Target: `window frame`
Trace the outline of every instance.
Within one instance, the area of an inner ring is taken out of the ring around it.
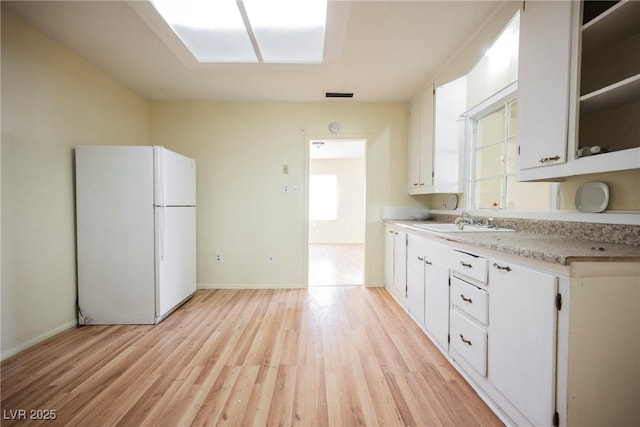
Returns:
[[[338,221],[339,205],[339,178],[337,174],[333,173],[319,173],[315,174],[309,174],[309,221],[319,222]],[[317,193],[311,189],[314,178],[331,178],[332,181],[334,194],[333,193],[332,210],[331,215],[321,217],[314,217],[314,213],[312,203],[312,194]]]
[[[476,177],[476,127],[477,121],[495,112],[517,100],[517,82],[514,82],[481,103],[469,110],[464,115],[466,122],[467,134],[465,140],[465,169],[466,173],[465,180],[465,205],[470,210],[482,213],[494,212],[511,213],[546,213],[558,211],[558,200],[560,187],[558,183],[550,183],[549,200],[547,209],[542,210],[508,210],[508,176],[515,176],[515,171],[509,171],[506,167],[500,179],[505,190],[501,195],[501,207],[487,208],[476,208],[476,185],[478,181]],[[505,138],[503,150],[503,155],[508,155],[508,146],[509,136],[506,131],[508,126],[505,123]],[[517,159],[515,161],[517,169]],[[518,136],[516,131],[516,140]]]

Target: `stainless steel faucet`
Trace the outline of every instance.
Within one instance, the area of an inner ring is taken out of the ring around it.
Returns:
[[[482,218],[478,217],[474,217],[465,211],[461,211],[461,217],[456,218],[455,223],[461,231],[465,225],[472,225],[481,226],[489,228],[494,228],[495,226],[493,218],[486,217]]]
[[[473,225],[477,223],[477,220],[466,212],[467,211],[462,211],[461,216],[462,214],[462,216],[455,219],[455,223],[461,231],[464,227],[466,225]]]

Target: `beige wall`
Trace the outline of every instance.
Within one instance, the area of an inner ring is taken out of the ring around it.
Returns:
[[[483,56],[467,76],[467,108],[470,109],[478,105],[511,84],[517,81],[518,77],[518,52],[516,49],[511,55],[507,55],[504,51],[500,54],[491,56]],[[515,17],[512,23],[515,27],[519,18]],[[496,40],[499,36],[500,35],[496,35]]]
[[[407,105],[403,103],[393,104],[363,104],[344,102],[297,104],[190,102],[155,102],[150,105],[151,140],[153,144],[163,145],[196,159],[198,186],[198,282],[200,287],[260,287],[303,286],[306,282],[305,274],[307,237],[306,190],[299,194],[282,192],[282,184],[305,185],[308,162],[307,148],[310,139],[328,137],[327,124],[337,120],[342,126],[340,137],[361,137],[367,139],[366,166],[366,284],[383,285],[383,229],[380,210],[385,206],[420,206],[406,194],[406,161]],[[222,253],[223,263],[215,263],[215,253]],[[269,253],[276,258],[271,265],[265,261]],[[281,168],[286,163],[290,172],[284,176]]]
[[[75,323],[76,283],[72,147],[79,144],[133,144],[144,145],[148,143],[148,105],[145,100],[3,10],[2,15],[2,97],[1,101],[2,127],[1,183],[2,205],[2,283],[2,339],[1,350],[4,357]]]
[[[364,175],[365,171],[364,159],[358,158],[348,159],[311,159],[310,164],[310,174],[333,174],[337,176],[338,188],[337,219],[328,221],[311,221],[309,225],[309,243],[364,243],[364,196],[365,186]]]

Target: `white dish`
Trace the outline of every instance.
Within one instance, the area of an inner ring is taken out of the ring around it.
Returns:
[[[458,200],[457,195],[453,194],[448,197],[446,208],[450,210],[455,210],[457,206]]]
[[[607,208],[609,199],[609,189],[606,183],[600,182],[587,182],[579,186],[576,192],[575,199],[575,205],[577,210],[581,212],[598,213],[603,211]]]

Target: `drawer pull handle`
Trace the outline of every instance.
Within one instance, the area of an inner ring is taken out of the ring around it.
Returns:
[[[496,263],[493,263],[493,265],[496,269],[506,271],[508,272],[512,270],[511,269],[509,266],[502,266]]]
[[[425,263],[428,265],[432,265],[432,262],[425,259]]]
[[[420,261],[424,261],[424,258],[419,256],[416,258]]]
[[[460,263],[463,267],[467,268],[471,268],[473,267],[472,264],[469,264],[462,261],[460,261]]]
[[[460,338],[462,341],[464,343],[470,346],[472,346],[472,342],[470,340],[466,340],[463,335],[464,334],[460,334]]]
[[[467,298],[462,294],[460,294],[461,299],[466,302],[468,303],[472,303],[472,299],[471,298]]]

